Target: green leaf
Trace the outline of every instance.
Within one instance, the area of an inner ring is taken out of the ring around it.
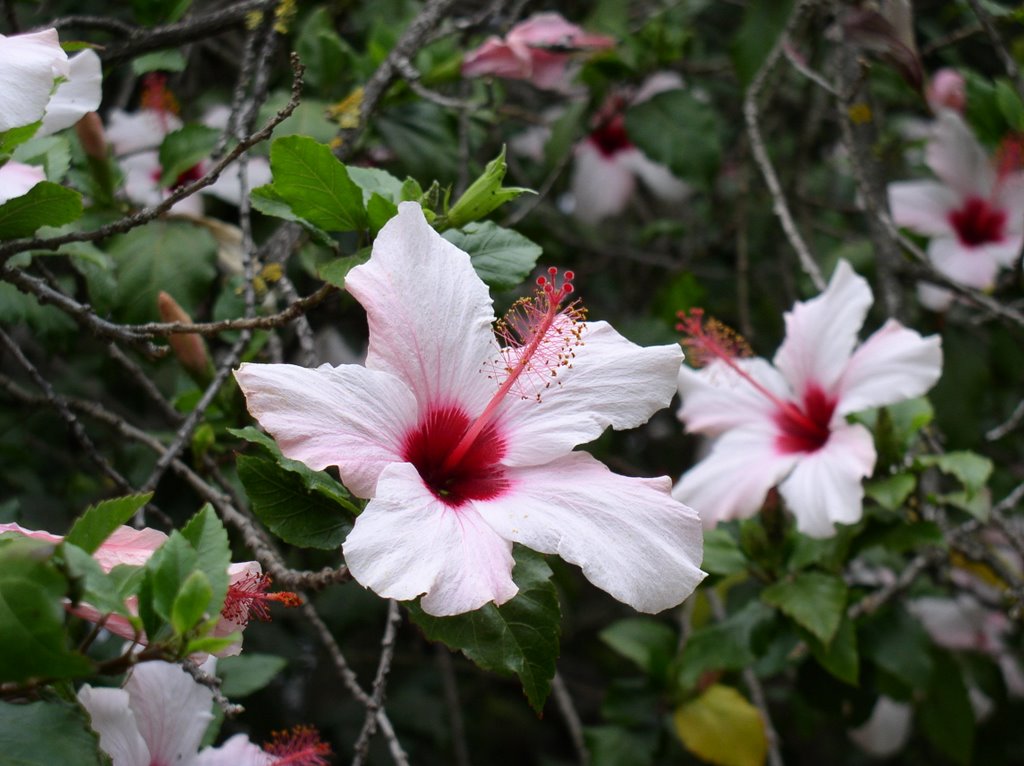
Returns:
[[[89,659],[68,649],[65,627],[64,597],[68,590],[68,583],[52,562],[53,545],[27,538],[0,540],[0,681],[20,682],[35,676],[46,678],[70,678],[90,673],[93,665]]]
[[[241,631],[237,631],[223,637],[205,636],[188,641],[184,654],[194,654],[199,653],[216,654],[232,646],[240,643],[242,639]]]
[[[688,750],[707,762],[721,766],[763,766],[768,747],[764,724],[759,711],[736,690],[727,686],[717,684],[708,688],[698,697],[678,707],[673,714],[675,732]]]
[[[275,441],[268,435],[251,426],[240,429],[227,429],[230,434],[262,447],[271,454],[282,468],[299,475],[307,489],[317,492],[345,507],[357,515],[361,510],[354,502],[346,488],[324,471],[315,471],[300,461],[288,459],[283,456]]]
[[[177,49],[156,51],[138,56],[131,61],[131,68],[134,75],[139,76],[155,71],[180,72],[184,70],[187,62],[183,53]]]
[[[337,86],[340,79],[339,73],[347,71],[350,67],[350,49],[334,29],[332,17],[325,7],[321,6],[311,12],[300,29],[296,42],[296,49],[305,68],[303,79],[308,86],[319,93]]]
[[[198,570],[191,572],[182,584],[174,600],[171,610],[171,624],[177,634],[185,634],[203,619],[211,600],[212,592],[209,580],[203,571]]]
[[[723,621],[694,630],[685,644],[678,668],[677,683],[681,689],[687,690],[695,686],[706,672],[717,670],[738,670],[750,665],[756,660],[752,647],[752,638],[756,629],[773,618],[773,610],[756,600],[752,601]]]
[[[737,542],[727,530],[719,527],[704,531],[704,557],[701,567],[711,574],[726,576],[745,570],[748,562]]]
[[[930,648],[931,642],[926,632],[919,622],[900,607],[891,607],[865,621],[860,628],[860,643],[862,655],[903,683],[910,690],[926,688],[933,670]]]
[[[444,238],[469,254],[476,273],[489,287],[499,290],[511,289],[521,284],[531,272],[542,252],[542,248],[524,236],[512,230],[503,228],[492,222],[469,223],[460,230],[452,229],[444,232]]]
[[[48,181],[44,181],[37,184],[27,193],[9,200],[0,206],[0,240],[30,236],[43,226],[60,226],[76,220],[83,214],[82,195],[76,191]]]
[[[133,617],[126,607],[117,582],[106,574],[100,565],[89,553],[65,540],[62,549],[66,569],[69,579],[77,581],[80,589],[80,601],[90,604],[103,614],[115,613],[128,618]]]
[[[981,491],[986,484],[993,470],[993,464],[991,460],[974,452],[966,451],[956,451],[938,455],[927,455],[918,457],[915,462],[922,467],[938,467],[941,472],[954,476],[961,482],[969,497],[974,495]]]
[[[933,670],[930,677],[924,702],[917,707],[921,729],[937,750],[963,766],[970,765],[975,733],[975,719],[968,691],[963,679],[960,668],[952,657],[946,653],[936,651],[934,655]]]
[[[705,187],[710,186],[717,174],[721,151],[721,137],[724,131],[717,114],[712,106],[696,99],[689,91],[672,90],[657,94],[653,98],[631,107],[626,113],[626,127],[630,137],[648,158],[667,167],[680,178]]]
[[[602,630],[599,636],[603,642],[619,654],[634,663],[649,676],[656,678],[663,678],[675,651],[678,639],[675,631],[666,625],[651,618],[637,617],[621,620]]]
[[[377,194],[386,200],[396,204],[403,201],[403,182],[387,171],[377,168],[355,167],[347,167],[348,173],[352,181],[362,189],[364,202],[368,203],[373,195]]]
[[[373,193],[366,204],[366,208],[369,226],[372,234],[375,237],[387,222],[397,214],[397,205],[393,202],[377,193]]]
[[[217,248],[215,240],[207,230],[187,222],[168,220],[159,220],[111,239],[107,250],[116,263],[118,291],[116,298],[119,318],[127,322],[158,321],[157,296],[160,291],[167,291],[188,312],[193,313],[208,297],[217,272],[215,267]]]
[[[859,676],[859,658],[856,633],[851,619],[844,617],[831,643],[826,646],[808,631],[805,636],[813,655],[820,665],[837,678],[851,685],[857,685]]]
[[[554,585],[550,582],[551,571],[541,555],[518,546],[514,551],[516,561],[513,577],[520,591],[513,599],[499,607],[489,603],[475,612],[449,617],[436,617],[426,614],[416,602],[408,606],[410,616],[423,630],[427,638],[460,650],[470,659],[485,670],[518,676],[531,706],[539,714],[549,693],[559,649],[560,610]]]
[[[152,492],[102,501],[88,508],[75,522],[65,538],[65,542],[75,545],[90,554],[94,553],[100,546],[117,528],[125,523],[152,498]]]
[[[746,5],[742,24],[731,45],[731,56],[739,79],[745,90],[750,83],[777,40],[791,14],[792,0],[756,0]]]
[[[198,557],[196,552],[182,534],[175,530],[164,544],[153,553],[144,566],[144,591],[150,596],[149,603],[154,613],[167,621],[171,620],[173,606],[178,594],[186,580],[197,567]],[[150,638],[155,638],[151,625],[147,623],[146,628]],[[145,621],[147,617],[142,613],[140,604],[140,613]]]
[[[652,766],[658,739],[656,732],[646,731],[634,731],[618,726],[595,726],[584,728],[584,739],[590,755],[590,766]]]
[[[516,187],[502,187],[502,182],[507,171],[505,156],[506,151],[504,146],[499,156],[487,164],[484,171],[466,190],[459,199],[449,210],[445,219],[447,228],[462,228],[467,224],[481,219],[502,205],[524,193],[534,193],[531,189]]]
[[[33,138],[17,147],[11,156],[13,160],[31,165],[42,165],[45,169],[47,181],[60,182],[67,173],[70,165],[71,155],[70,142],[66,137],[57,135]]]
[[[218,660],[217,671],[222,680],[221,691],[231,699],[241,698],[263,688],[288,665],[285,658],[273,655],[246,652],[240,655]]]
[[[995,85],[995,95],[1000,110],[1009,127],[1015,131],[1024,131],[1024,104],[1013,85],[1005,79],[1000,79]]]
[[[865,491],[868,497],[872,499],[887,510],[895,511],[901,508],[916,486],[916,476],[906,473],[902,473],[867,482],[865,486]]]
[[[847,592],[846,585],[840,577],[815,571],[803,571],[770,586],[763,591],[761,597],[767,603],[778,608],[798,624],[809,631],[825,644],[830,643],[838,628],[846,606]]]
[[[166,187],[172,186],[182,174],[191,169],[204,159],[208,158],[220,137],[221,131],[204,125],[189,124],[167,135],[161,144],[159,152],[160,163],[162,170],[160,185]]]
[[[208,502],[189,521],[181,530],[181,534],[191,545],[197,555],[197,564],[199,569],[205,576],[210,589],[208,602],[203,609],[212,615],[220,614],[229,586],[228,568],[231,562],[231,552],[227,533],[220,519]]]
[[[7,766],[101,766],[110,762],[100,753],[98,737],[90,727],[90,720],[80,706],[65,701],[47,700],[22,704],[0,703],[0,740],[3,744],[0,759]]]
[[[253,511],[272,533],[288,543],[299,547],[334,549],[342,543],[351,527],[350,516],[339,504],[322,494],[307,487],[301,476],[285,469],[270,459],[242,455],[237,458],[237,471],[251,502]]]
[[[927,521],[910,523],[899,523],[888,527],[870,538],[870,545],[877,545],[896,553],[915,551],[927,546],[935,546],[945,548],[948,544],[941,528],[936,523]]]
[[[354,231],[366,228],[367,222],[361,189],[350,179],[346,167],[334,156],[329,147],[304,136],[286,136],[275,140],[271,148],[270,159],[273,178],[273,189],[281,200],[285,201],[297,216],[326,231]]]
[[[41,125],[41,120],[31,124],[10,129],[6,131],[0,132],[0,157],[12,153],[16,147],[32,138],[35,134]]]
[[[357,266],[367,262],[371,252],[370,248],[363,248],[357,253],[332,260],[319,267],[318,274],[321,279],[341,289],[345,289],[345,279],[349,271]]]

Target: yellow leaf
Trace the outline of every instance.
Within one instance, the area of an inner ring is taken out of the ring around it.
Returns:
[[[677,734],[687,749],[702,759],[718,766],[763,766],[767,753],[767,741],[764,725],[759,711],[733,688],[717,684],[709,687],[698,697],[678,707],[672,716]]]

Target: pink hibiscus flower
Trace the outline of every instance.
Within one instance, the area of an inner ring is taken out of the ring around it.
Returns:
[[[698,371],[683,367],[678,378],[683,404],[678,414],[688,430],[717,437],[708,456],[681,477],[673,493],[699,508],[706,528],[725,520],[748,517],[760,509],[769,490],[777,485],[801,532],[818,538],[834,534],[834,522],[852,524],[861,518],[862,480],[873,472],[876,455],[870,432],[863,425],[847,423],[845,416],[865,409],[890,404],[922,394],[934,384],[941,373],[941,340],[935,336],[924,338],[891,319],[856,350],[857,335],[873,299],[869,286],[845,261],[840,261],[824,294],[797,305],[786,316],[786,338],[771,364],[760,358],[739,358],[723,336],[702,326],[698,315],[684,321],[682,328],[692,336],[687,344],[710,364]]]
[[[963,114],[966,104],[966,84],[964,76],[956,70],[951,68],[942,68],[935,72],[929,81],[925,93],[927,102],[934,113],[938,113],[945,108]]]
[[[504,39],[492,35],[478,48],[468,53],[462,62],[462,74],[467,77],[494,76],[509,79],[526,79],[539,89],[562,91],[568,90],[570,78],[569,66],[575,53],[613,47],[616,41],[611,37],[589,34],[577,26],[570,23],[557,13],[539,13],[512,27]]]
[[[519,302],[497,328],[507,344],[502,349],[495,339],[492,303],[467,254],[442,238],[428,225],[418,204],[405,202],[376,239],[369,262],[349,272],[346,288],[367,309],[370,337],[366,364],[310,369],[280,364],[245,364],[235,373],[251,412],[277,440],[284,454],[317,470],[336,465],[345,484],[358,496],[371,499],[344,544],[344,556],[355,579],[384,597],[405,600],[424,594],[422,608],[433,615],[451,615],[510,600],[518,590],[511,577],[513,541],[579,565],[592,583],[641,611],[655,612],[680,603],[700,582],[701,533],[695,512],[671,498],[669,479],[622,478],[576,446],[596,438],[607,428],[635,428],[670,401],[681,356],[677,345],[643,348],[630,343],[605,322],[582,322],[576,304],[560,307],[572,285],[543,279],[535,300]]]
[[[958,114],[944,109],[938,116],[926,149],[926,161],[940,181],[909,181],[890,184],[888,189],[889,203],[895,223],[931,238],[927,255],[937,271],[966,286],[984,289],[992,288],[999,268],[1011,266],[1024,244],[1024,174],[1009,152],[998,165],[992,162]],[[945,310],[953,299],[948,290],[923,285],[918,294],[925,306],[935,310]]]
[[[0,205],[13,198],[21,196],[27,193],[37,184],[45,180],[45,173],[41,167],[32,166],[12,160],[10,160],[0,167]]]

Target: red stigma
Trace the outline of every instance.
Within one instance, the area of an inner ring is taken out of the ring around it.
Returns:
[[[330,745],[322,741],[316,728],[306,725],[298,725],[287,731],[274,732],[271,741],[264,744],[264,751],[275,759],[270,762],[275,766],[328,766],[327,758],[333,754]]]
[[[738,358],[747,358],[753,355],[749,345],[741,335],[731,328],[714,318],[705,320],[703,308],[693,308],[689,312],[681,311],[676,314],[679,320],[675,329],[686,336],[681,342],[689,353],[688,357],[693,367],[704,367],[715,359],[732,360]]]
[[[156,111],[162,114],[171,114],[178,115],[180,111],[180,106],[175,96],[166,86],[167,76],[161,73],[149,73],[143,79],[142,90],[140,98],[141,108]]]
[[[230,584],[221,616],[244,627],[254,616],[258,621],[266,622],[272,620],[267,602],[275,601],[291,609],[302,605],[302,599],[295,593],[286,591],[276,592],[267,592],[273,580],[270,575],[253,572]]]

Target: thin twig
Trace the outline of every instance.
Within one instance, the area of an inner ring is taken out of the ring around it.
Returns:
[[[985,437],[987,441],[995,441],[1002,438],[1017,428],[1024,419],[1024,399],[1016,407],[1007,420],[1001,424],[992,428],[985,433]]]
[[[566,724],[580,766],[587,766],[590,762],[590,755],[584,739],[582,723],[574,703],[561,675],[557,671],[552,680],[552,691],[555,701]]]
[[[998,32],[992,17],[979,0],[967,0],[995,50],[1001,60],[1008,75],[1013,82],[1020,98],[1024,101],[1024,78],[1022,78],[1020,69]]]
[[[397,629],[401,621],[401,614],[397,601],[391,600],[388,603],[388,611],[385,629],[381,642],[381,652],[369,702],[366,707],[366,714],[363,725],[354,747],[352,766],[362,766],[367,756],[370,741],[376,729],[377,714],[383,703],[387,679],[394,653]]]
[[[446,708],[448,712],[455,762],[456,766],[471,766],[464,720],[462,714],[456,677],[450,649],[439,641],[434,646],[435,655],[440,672]]]
[[[221,691],[222,680],[216,676],[206,673],[192,659],[185,659],[181,664],[182,669],[192,677],[197,683],[210,689],[214,701],[227,717],[233,717],[242,713],[246,710],[242,705],[231,702]]]

